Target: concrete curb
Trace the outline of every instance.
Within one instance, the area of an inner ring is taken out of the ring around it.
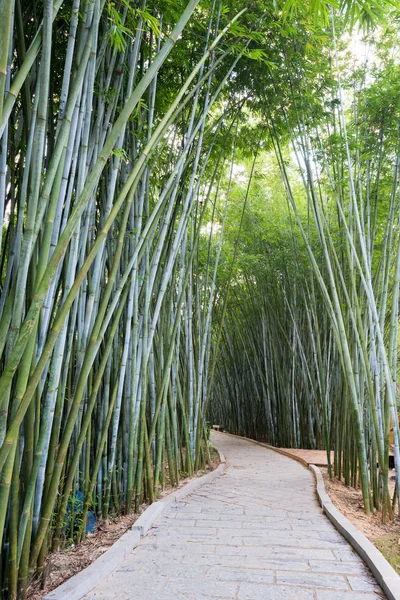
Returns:
[[[316,493],[322,508],[325,514],[335,527],[352,546],[368,566],[380,586],[384,592],[388,600],[400,600],[400,577],[378,549],[368,540],[364,534],[360,531],[335,507],[326,491],[322,474],[319,468],[314,465],[310,465],[300,457],[291,454],[282,450],[261,442],[245,437],[227,433],[226,435],[245,440],[274,451],[287,457],[298,461],[311,470],[315,478],[316,484]]]
[[[141,537],[139,530],[129,530],[120,538],[105,552],[91,564],[80,572],[66,581],[44,597],[43,600],[79,600],[94,588],[104,578],[111,574],[140,541]]]
[[[165,507],[164,503],[161,501],[156,501],[151,504],[139,517],[135,522],[132,527],[132,531],[138,531],[141,538],[146,534],[160,514],[161,514]]]
[[[316,490],[319,501],[324,512],[329,519],[338,530],[353,547],[356,551],[366,563],[389,600],[400,600],[400,577],[395,571],[379,550],[368,540],[364,534],[360,531],[335,507],[326,491],[322,474],[319,468],[314,465],[310,465],[310,469],[313,473],[316,481]]]
[[[175,491],[150,505],[137,519],[130,530],[123,535],[103,554],[87,567],[69,579],[45,596],[42,600],[80,600],[103,580],[113,572],[133,549],[140,543],[141,538],[145,536],[165,508],[183,499],[200,487],[212,481],[224,473],[226,465],[225,455],[214,445],[220,456],[220,465],[214,470],[186,484],[180,490]]]
[[[169,506],[174,503],[181,501],[200,487],[207,483],[211,482],[225,472],[226,464],[226,459],[224,455],[214,443],[213,446],[218,452],[220,459],[220,465],[214,470],[198,478],[191,481],[178,490],[171,493],[160,500],[165,506]]]

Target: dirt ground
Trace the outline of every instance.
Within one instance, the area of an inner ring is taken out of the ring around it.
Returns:
[[[321,468],[323,475],[326,489],[333,503],[356,527],[362,531],[365,535],[382,553],[396,571],[400,574],[400,518],[397,513],[393,522],[382,523],[382,515],[379,511],[367,516],[364,511],[361,490],[347,487],[340,481],[336,479],[329,480],[327,469]],[[395,484],[391,482],[390,489],[391,494],[393,494]]]
[[[30,585],[27,596],[28,600],[39,600],[62,583],[88,566],[102,554],[126,532],[130,529],[141,513],[147,508],[148,504],[142,504],[139,512],[128,515],[120,515],[99,523],[94,533],[89,533],[84,541],[76,545],[72,545],[57,552],[51,553],[47,556],[45,566],[45,584],[35,579]],[[214,470],[220,463],[218,452],[211,450],[211,466],[207,468],[207,472]],[[160,493],[159,500],[173,491],[169,485]],[[182,478],[176,490],[184,486],[191,478]],[[204,476],[205,471],[198,471],[193,478]]]

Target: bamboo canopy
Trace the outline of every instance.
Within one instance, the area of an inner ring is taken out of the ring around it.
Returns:
[[[313,3],[256,1],[252,6],[218,0],[135,1],[131,0],[0,0],[0,319],[0,597],[25,599],[33,576],[45,582],[45,561],[50,552],[85,538],[91,520],[139,510],[143,503],[154,501],[166,486],[175,487],[182,476],[190,476],[210,462],[209,423],[281,446],[334,450],[334,474],[362,490],[366,512],[382,508],[383,518],[393,518],[400,482],[392,499],[389,494],[388,467],[391,422],[395,463],[400,468],[396,381],[400,271],[399,220],[399,73],[393,5],[383,0],[372,8],[360,0],[342,2],[334,9],[322,0]],[[343,54],[347,33],[358,26],[377,33],[374,50],[380,59],[372,68],[351,69]]]

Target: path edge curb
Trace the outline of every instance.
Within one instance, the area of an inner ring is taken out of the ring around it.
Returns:
[[[317,466],[310,464],[309,467],[313,474],[316,482],[316,491],[318,499],[325,514],[336,528],[346,539],[366,563],[389,600],[400,600],[400,577],[383,555],[351,521],[341,513],[334,505],[326,490],[325,485],[321,471]]]
[[[140,541],[154,524],[165,508],[184,499],[198,488],[224,474],[226,466],[226,458],[216,445],[212,444],[220,458],[220,464],[216,469],[184,485],[181,489],[172,492],[158,501],[152,503],[138,518],[129,530],[118,539],[110,548],[84,569],[61,584],[41,599],[43,600],[80,600],[115,570],[132,550],[137,547]]]

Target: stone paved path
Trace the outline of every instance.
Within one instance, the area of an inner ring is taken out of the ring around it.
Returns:
[[[315,498],[313,476],[307,469],[295,461],[251,443],[219,433],[212,433],[214,441],[227,457],[227,474],[203,486],[183,501],[166,508],[156,525],[118,568],[87,596],[84,600],[213,600],[219,598],[239,600],[372,600],[384,597],[364,563],[324,516]]]

